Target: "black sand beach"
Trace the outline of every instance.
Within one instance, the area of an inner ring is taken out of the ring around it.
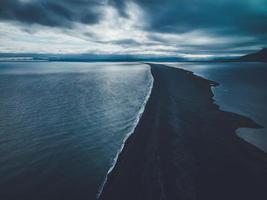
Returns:
[[[267,157],[265,153],[241,139],[235,134],[235,130],[240,127],[260,128],[260,125],[245,117],[232,113],[221,111],[212,98],[211,85],[216,87],[217,83],[199,77],[187,71],[156,64],[150,64],[154,80],[154,85],[151,95],[141,119],[134,132],[128,139],[123,150],[120,155],[114,168],[109,175],[100,197],[104,200],[155,200],[159,199],[202,200],[267,200]]]

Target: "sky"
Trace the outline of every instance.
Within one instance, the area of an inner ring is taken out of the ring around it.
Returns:
[[[0,0],[0,53],[35,53],[66,54],[135,55],[170,56],[176,56],[188,58],[204,58],[224,56],[239,56],[262,48],[267,46],[267,0],[141,0]]]

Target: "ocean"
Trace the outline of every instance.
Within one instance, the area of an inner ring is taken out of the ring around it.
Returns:
[[[154,82],[148,65],[136,63],[98,63],[52,62],[0,62],[0,199],[9,200],[30,200],[87,199],[94,200],[101,189],[107,174],[112,168],[118,154],[123,146],[125,140],[133,131],[143,110]],[[233,112],[249,117],[262,126],[267,127],[267,94],[266,90],[267,80],[267,65],[259,63],[164,63],[167,65],[186,69],[206,78],[218,82],[219,86],[213,88],[215,103],[219,105],[222,110]],[[241,128],[236,131],[239,136],[267,152],[267,128],[258,129]]]
[[[96,199],[96,196],[105,180],[107,172],[113,165],[117,154],[121,149],[125,139],[133,131],[151,88],[153,79],[148,65],[133,63],[69,63],[37,62],[2,62],[0,66],[0,191],[0,199],[7,200],[41,200]]]
[[[267,63],[241,63],[235,62],[237,63],[166,63],[170,66],[182,68],[193,72],[198,75],[210,80],[214,80],[221,85],[212,88],[214,95],[215,103],[219,105],[222,110],[236,113],[250,118],[263,127],[262,129],[239,128],[236,132],[239,136],[248,142],[267,152],[267,101]]]

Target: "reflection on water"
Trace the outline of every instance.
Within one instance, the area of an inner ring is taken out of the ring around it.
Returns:
[[[0,199],[7,200],[35,200],[50,199],[48,200],[69,199],[94,199],[116,154],[120,147],[126,134],[132,129],[138,113],[144,101],[151,83],[151,76],[149,67],[145,65],[124,63],[40,63],[0,63],[0,195]]]
[[[47,199],[51,200],[64,199],[94,199],[117,152],[120,148],[124,138],[131,130],[148,92],[152,79],[148,66],[132,63],[59,63],[36,62],[32,63],[0,63],[0,199],[17,200],[37,200]],[[267,94],[266,90],[267,82],[267,64],[253,63],[170,63],[170,65],[193,71],[197,74],[220,83],[219,87],[213,88],[216,101],[223,110],[235,112],[249,117],[267,128]],[[248,141],[267,151],[267,129],[238,129],[238,134]]]
[[[186,69],[192,71],[198,75],[202,76],[208,79],[216,81],[220,83],[218,87],[213,88],[216,102],[223,110],[234,112],[249,117],[259,124],[266,128],[260,129],[255,129],[241,128],[237,130],[237,134],[244,139],[267,152],[267,103],[267,64],[265,63],[168,63],[168,65]]]

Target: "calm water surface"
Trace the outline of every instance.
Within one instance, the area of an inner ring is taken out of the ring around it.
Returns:
[[[219,82],[219,86],[213,88],[215,101],[223,110],[234,112],[248,117],[264,127],[263,129],[255,129],[241,128],[237,130],[237,134],[244,139],[260,148],[266,152],[267,152],[267,63],[168,63],[168,65],[186,69],[192,71],[196,74],[211,80]]]
[[[112,165],[118,151],[121,147],[124,139],[133,129],[141,109],[149,92],[153,80],[148,66],[134,63],[49,63],[45,62],[23,63],[11,63],[0,63],[0,199],[9,200],[24,200],[95,199],[100,187],[104,180],[107,172]],[[263,126],[267,128],[267,94],[266,90],[267,82],[267,65],[258,63],[167,63],[169,65],[186,69],[192,71],[197,74],[220,83],[218,87],[213,88],[216,102],[223,110],[235,112],[249,117]],[[267,129],[242,129],[237,130],[238,135],[267,152]]]
[[[96,199],[96,195],[105,178],[107,172],[111,166],[116,155],[121,146],[126,135],[131,132],[139,112],[145,100],[151,85],[152,79],[149,67],[145,65],[124,63],[41,63],[36,62],[32,63],[0,63],[0,191],[0,200],[41,200]]]

